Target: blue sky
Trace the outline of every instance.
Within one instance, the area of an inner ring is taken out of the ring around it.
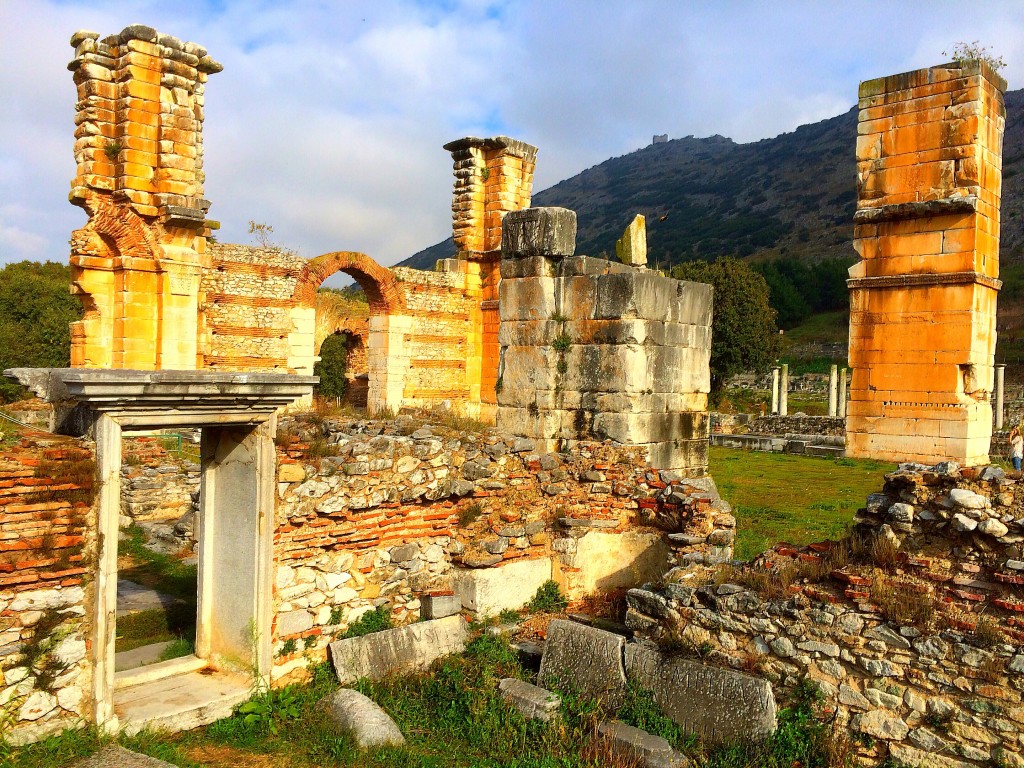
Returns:
[[[86,219],[65,200],[75,167],[72,155],[75,89],[66,66],[73,53],[68,41],[77,28],[111,34],[134,22],[204,45],[226,68],[206,86],[206,196],[214,202],[210,216],[222,222],[221,241],[249,243],[248,220],[273,224],[277,241],[309,257],[333,250],[361,250],[386,265],[450,235],[451,160],[440,145],[461,136],[503,133],[538,145],[537,190],[609,158],[641,148],[657,133],[730,136],[738,141],[754,141],[841,113],[855,104],[858,81],[942,62],[954,42],[979,40],[1006,59],[1010,89],[1024,86],[1024,2],[747,2],[490,0],[377,0],[373,2],[184,0],[82,1],[0,0],[0,261],[67,259],[69,233]]]

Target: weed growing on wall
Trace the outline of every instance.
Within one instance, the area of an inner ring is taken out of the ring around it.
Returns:
[[[361,615],[341,637],[348,638],[363,636],[392,628],[393,624],[390,607],[386,604]]]
[[[569,602],[562,592],[560,586],[554,580],[548,580],[542,584],[526,607],[531,613],[542,612],[555,612],[564,610]]]
[[[947,56],[960,67],[975,61],[981,61],[987,63],[996,73],[1005,67],[1006,63],[1002,56],[996,56],[988,46],[982,46],[978,40],[970,42],[961,41],[955,44],[950,51],[943,51],[943,56]]]

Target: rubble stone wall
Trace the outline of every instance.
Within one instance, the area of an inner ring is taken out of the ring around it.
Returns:
[[[19,445],[0,451],[0,676],[0,736],[14,743],[30,742],[80,722],[89,716],[91,672],[85,653],[90,630],[86,608],[92,591],[86,577],[90,554],[95,552],[95,521],[92,514],[93,474],[92,454],[88,447],[69,439],[38,436],[23,439]]]
[[[839,724],[862,737],[861,755],[870,765],[888,756],[910,766],[1024,766],[1024,546],[1024,488],[995,467],[961,470],[955,463],[932,466],[906,464],[887,476],[883,492],[871,495],[857,517],[857,529],[895,544],[900,555],[895,564],[850,564],[824,575],[824,579],[797,579],[781,597],[743,587],[735,573],[728,572],[702,587],[689,587],[683,579],[662,588],[635,589],[628,594],[627,625],[664,640],[669,626],[675,644],[709,662],[760,673],[784,690],[806,677],[819,685]],[[831,546],[823,543],[798,551],[781,545],[765,554],[755,568],[779,571],[796,564],[813,567],[827,559]],[[900,621],[877,603],[891,596],[917,621]]]
[[[202,276],[202,291],[206,301],[204,367],[219,370],[260,370],[282,372],[296,372],[296,362],[293,358],[293,345],[304,349],[292,336],[295,329],[294,311],[300,306],[293,296],[307,261],[296,254],[281,249],[217,243],[209,246],[212,265]]]
[[[200,465],[170,454],[155,437],[129,437],[124,440],[124,463],[121,471],[122,529],[134,524],[143,530],[148,546],[155,551],[173,554],[193,551],[195,547],[195,522],[199,507]]]
[[[281,671],[293,668],[306,650],[322,652],[327,643],[365,612],[385,603],[398,622],[415,621],[423,594],[457,588],[457,579],[485,570],[515,569],[517,562],[536,561],[575,598],[595,589],[629,586],[657,577],[673,563],[731,560],[735,520],[708,477],[687,481],[680,473],[646,469],[642,448],[581,441],[562,454],[538,451],[533,441],[492,432],[456,433],[442,427],[405,427],[402,422],[332,421],[314,431],[296,420],[279,437],[279,495],[275,541],[277,567],[275,647]],[[515,591],[517,586],[506,579],[502,589]]]

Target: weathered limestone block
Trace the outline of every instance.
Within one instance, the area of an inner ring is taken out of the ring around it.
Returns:
[[[623,235],[616,243],[616,257],[625,264],[633,266],[645,266],[647,262],[646,220],[642,214],[637,214],[625,231]]]
[[[776,729],[776,704],[770,684],[765,680],[687,660],[664,657],[654,649],[632,644],[625,649],[625,663],[629,679],[652,691],[655,700],[665,714],[677,723],[689,734],[694,734],[709,743],[724,743],[745,740],[762,740]]]
[[[640,729],[618,721],[605,721],[598,726],[598,736],[608,739],[613,751],[623,754],[628,758],[638,759],[645,768],[686,768],[691,764],[688,758],[674,750],[666,739],[648,733]]]
[[[455,616],[413,624],[364,636],[335,641],[329,645],[331,659],[340,683],[346,684],[362,678],[381,679],[393,674],[426,669],[435,659],[462,651],[465,646],[466,626],[461,616]]]
[[[599,591],[630,586],[660,579],[668,568],[669,549],[660,534],[640,532],[607,533],[592,529],[576,540],[576,547],[574,561],[577,569],[563,574],[566,579],[566,593],[570,599],[576,599]]]
[[[625,638],[606,631],[564,620],[554,620],[550,624],[538,679],[542,686],[599,700],[613,710],[623,703],[626,691],[626,678],[624,664]]]
[[[498,568],[475,569],[462,569],[455,572],[452,579],[453,590],[461,601],[462,607],[479,617],[493,616],[504,610],[517,610],[525,606],[533,597],[541,585],[552,578],[552,561],[546,557],[509,562]]]
[[[499,689],[501,697],[513,706],[527,719],[538,719],[548,723],[557,718],[561,701],[558,695],[537,686],[516,678],[505,678],[499,682]]]
[[[503,219],[501,247],[505,258],[518,258],[538,256],[555,257],[570,256],[574,255],[577,225],[575,212],[565,208],[531,208],[529,209],[509,212]]]
[[[649,461],[659,468],[683,469],[693,476],[705,473],[709,424],[705,417],[710,381],[712,287],[678,281],[617,263],[577,256],[553,258],[537,254],[518,260],[511,249],[504,252],[498,340],[502,348],[501,386],[498,392],[498,425],[539,441],[544,450],[555,450],[587,437],[608,438],[647,448]],[[529,262],[530,269],[513,268]]]
[[[382,746],[402,746],[405,742],[404,737],[394,720],[371,699],[355,690],[342,688],[327,696],[321,703],[325,710],[328,722],[340,731],[351,735],[358,746],[363,749]]]

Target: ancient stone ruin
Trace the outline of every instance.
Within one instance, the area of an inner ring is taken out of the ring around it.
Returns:
[[[192,728],[227,715],[260,684],[292,680],[310,661],[330,659],[341,682],[408,671],[465,647],[466,617],[483,618],[521,607],[551,580],[571,599],[625,592],[625,628],[585,626],[581,616],[544,625],[544,648],[519,646],[540,663],[536,682],[500,680],[501,696],[527,718],[554,719],[564,688],[617,704],[638,683],[672,722],[712,743],[765,738],[776,729],[777,702],[807,678],[817,682],[838,725],[860,735],[857,756],[959,767],[1020,763],[1022,710],[1024,526],[1017,484],[998,469],[904,463],[866,503],[851,538],[799,549],[779,544],[750,565],[733,562],[737,520],[706,472],[712,289],[647,270],[644,225],[636,218],[621,242],[621,263],[576,255],[573,211],[529,207],[537,149],[507,137],[453,141],[455,255],[430,271],[382,267],[364,254],[336,251],[308,260],[286,250],[211,243],[201,164],[203,85],[220,67],[201,47],[135,25],[112,37],[76,33],[75,81],[80,89],[73,198],[91,217],[71,241],[75,286],[87,315],[74,329],[73,368],[9,371],[52,405],[51,432],[27,431],[15,449],[0,452],[0,713],[5,738],[18,743],[84,723],[131,732],[147,727]],[[986,67],[948,65],[862,85],[861,197],[856,234],[863,261],[852,270],[850,447],[855,455],[984,459],[996,289],[1001,81]],[[144,666],[119,667],[119,539],[128,526],[198,562],[193,647],[184,655]],[[319,345],[341,332],[363,343],[352,364],[366,383],[367,414],[307,411]],[[360,724],[374,722],[388,744],[402,743],[400,728],[365,697],[344,691],[329,701],[330,719],[364,745],[375,743]],[[669,743],[621,722],[604,722],[599,733],[649,765],[686,765]],[[369,299],[364,314],[330,311],[316,290],[339,269],[354,277]],[[168,427],[199,439],[194,460],[173,462],[159,441]],[[356,623],[382,611],[396,627],[364,636],[342,637]],[[498,426],[464,428],[464,414]],[[842,423],[835,417],[823,428],[838,441]],[[832,414],[843,402],[833,373]]]
[[[550,451],[583,439],[607,439],[645,446],[650,465],[701,474],[707,465],[708,435],[707,398],[710,388],[712,289],[708,285],[678,281],[648,270],[606,260],[575,255],[576,216],[571,210],[542,208],[510,213],[505,218],[500,306],[502,358],[498,415],[499,427],[527,435]]]
[[[850,270],[851,305],[849,355],[853,375],[847,427],[847,455],[929,463],[949,459],[968,465],[987,464],[991,431],[996,302],[999,286],[999,215],[1005,81],[984,62],[946,65],[868,81],[860,85],[858,137],[858,207],[855,217],[855,245],[862,260]]]
[[[30,740],[80,721],[135,731],[147,724],[187,728],[223,716],[251,691],[242,667],[269,681],[290,674],[362,616],[383,606],[400,625],[423,616],[442,621],[461,610],[480,616],[520,607],[550,578],[573,597],[653,579],[670,564],[730,560],[735,520],[706,473],[710,290],[633,267],[572,255],[512,224],[550,216],[529,207],[536,148],[506,137],[453,141],[455,255],[430,272],[379,266],[367,255],[339,250],[308,260],[284,249],[210,243],[209,202],[202,197],[202,124],[205,81],[222,68],[201,48],[136,24],[111,37],[76,32],[73,68],[79,92],[74,201],[90,218],[72,237],[73,288],[87,310],[73,330],[72,368],[9,371],[52,405],[51,430],[79,440],[39,432],[2,460],[4,535],[19,541],[2,562],[0,605],[5,612],[0,657],[7,677],[4,711],[15,725],[11,739]],[[143,667],[125,667],[115,645],[124,580],[118,570],[118,538],[127,528],[140,530],[150,548],[181,551],[199,563],[194,649],[185,656]],[[368,412],[415,410],[506,420],[506,430],[465,435],[445,427],[363,419],[322,423],[283,412],[310,399],[316,349],[336,332],[360,339]],[[352,276],[365,292],[369,307],[361,317],[328,310],[316,289],[339,269]],[[196,462],[171,462],[154,441],[164,429],[198,441]],[[539,354],[550,382],[509,383]],[[545,314],[535,329],[511,319],[535,299]],[[44,665],[18,668],[26,642],[36,646]],[[521,403],[541,431],[500,414]]]

